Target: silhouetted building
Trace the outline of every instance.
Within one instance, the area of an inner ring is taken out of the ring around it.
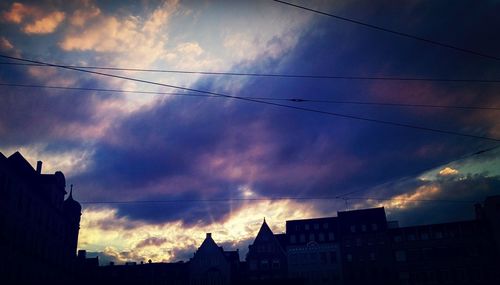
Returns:
[[[322,218],[286,221],[286,227],[287,243],[286,248],[288,259],[288,273],[289,277],[303,280],[304,284],[312,285],[315,284],[341,284],[340,249],[340,239],[338,229],[338,217]]]
[[[189,284],[188,273],[188,264],[183,262],[173,263],[156,263],[136,264],[135,262],[131,262],[124,265],[114,265],[102,266],[97,268],[97,273],[92,281],[90,281],[86,284],[107,284],[134,285],[138,284],[145,285],[185,285]]]
[[[219,247],[212,238],[211,233],[207,233],[205,239],[189,262],[189,284],[194,285],[222,285],[237,284],[238,279],[239,255],[238,251],[233,251],[225,252],[222,247]]]
[[[388,232],[391,239],[391,246],[394,262],[392,272],[398,284],[487,284],[494,279],[493,272],[499,268],[494,259],[498,256],[494,248],[495,246],[491,235],[481,222],[474,220],[467,221],[390,229]]]
[[[81,211],[81,206],[69,196],[68,200],[64,201],[65,189],[65,178],[62,172],[58,171],[53,174],[42,174],[42,162],[38,161],[36,170],[28,163],[20,153],[16,152],[7,158],[0,152],[0,249],[2,256],[0,263],[0,284],[54,284],[63,283],[71,279],[75,271],[76,249]]]
[[[249,251],[246,257],[247,267],[246,277],[248,281],[262,284],[266,282],[270,284],[272,283],[283,282],[287,279],[287,257],[285,249],[283,248],[278,239],[271,230],[264,219],[260,229],[252,245],[249,245]]]
[[[387,228],[387,222],[384,208],[371,208],[358,210],[338,212],[338,220],[340,240],[341,256],[342,268],[344,284],[389,284],[391,268],[393,262],[388,241]]]

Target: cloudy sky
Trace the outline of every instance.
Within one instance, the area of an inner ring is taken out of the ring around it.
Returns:
[[[63,170],[68,184],[75,184],[74,196],[84,206],[78,247],[119,262],[130,260],[176,261],[188,259],[209,231],[226,250],[239,248],[243,255],[265,216],[275,233],[283,232],[286,220],[334,215],[341,210],[385,205],[389,219],[408,225],[473,218],[473,201],[481,201],[488,195],[500,194],[500,136],[500,111],[493,109],[419,107],[355,104],[351,102],[500,108],[500,82],[500,74],[500,61],[391,34],[271,1],[1,1],[0,6],[0,55],[63,65],[208,72],[363,77],[455,79],[459,81],[345,79],[247,76],[98,69],[86,69],[139,80],[128,80],[53,67],[31,65],[3,57],[0,62],[0,151],[7,156],[18,150],[33,164],[43,159],[45,173]],[[498,1],[453,1],[396,1],[301,1],[296,4],[500,58],[499,7]],[[241,97],[266,98],[258,100],[331,113],[319,113],[235,99],[188,95],[207,95],[173,88],[166,85]],[[274,197],[339,197],[344,199],[269,200]],[[351,118],[359,117],[415,126],[410,128]],[[427,131],[418,128],[433,128],[466,136]],[[153,203],[101,203],[121,201],[165,201]],[[291,98],[309,99],[314,102],[282,101]],[[141,83],[139,79],[165,85]]]

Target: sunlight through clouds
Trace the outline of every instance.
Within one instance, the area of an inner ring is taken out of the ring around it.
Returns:
[[[255,237],[264,217],[275,233],[281,233],[285,231],[285,220],[316,216],[318,214],[312,205],[302,204],[289,201],[261,201],[257,202],[247,202],[241,207],[234,211],[225,220],[211,224],[204,224],[200,222],[192,226],[188,226],[179,221],[168,222],[161,224],[148,224],[131,220],[126,217],[119,217],[116,210],[111,208],[99,208],[89,207],[83,210],[79,240],[79,248],[85,249],[96,252],[103,252],[114,257],[121,263],[129,260],[138,261],[144,261],[150,259],[154,261],[169,261],[186,260],[202,242],[206,232],[211,232],[218,244],[229,244],[234,248],[244,252],[248,249],[242,247]],[[170,207],[178,205],[166,203],[164,207]],[[155,245],[152,249],[149,245]]]

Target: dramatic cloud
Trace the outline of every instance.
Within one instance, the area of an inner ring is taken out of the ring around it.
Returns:
[[[499,192],[500,156],[495,148],[500,134],[500,111],[492,109],[445,108],[441,105],[469,107],[500,107],[497,82],[397,80],[364,80],[272,77],[268,76],[228,76],[169,72],[174,70],[248,73],[453,79],[496,79],[500,77],[496,61],[373,30],[270,1],[161,2],[147,1],[137,4],[99,1],[59,2],[47,1],[34,4],[8,2],[0,4],[1,14],[0,48],[2,53],[51,62],[88,66],[160,69],[166,72],[91,70],[194,89],[260,99],[267,104],[229,98],[205,97],[203,93],[41,66],[1,65],[0,84],[46,85],[76,89],[0,86],[0,151],[7,155],[20,149],[32,164],[43,159],[46,172],[61,170],[75,187],[74,198],[86,202],[125,201],[161,201],[165,203],[85,204],[79,248],[89,249],[110,260],[186,260],[203,239],[205,232],[213,232],[218,243],[243,250],[266,215],[279,233],[287,219],[334,215],[337,210],[385,205],[391,219],[399,219],[402,225],[472,218],[472,203]],[[316,1],[307,5],[324,11],[496,56],[500,49],[497,30],[490,28],[499,25],[494,2],[485,1],[482,6],[460,0],[452,6],[441,2],[408,1],[397,4],[359,0],[354,2]],[[320,200],[265,201],[275,197],[339,197],[347,199]],[[371,102],[433,105],[429,107],[374,106]],[[491,138],[485,139],[451,135],[447,131]],[[260,201],[208,201],[245,198],[264,199]],[[136,90],[140,93],[96,90],[102,89]],[[369,119],[393,122],[397,125],[372,123]],[[459,202],[431,202],[426,200],[463,201]],[[39,35],[26,34],[28,28]]]
[[[132,16],[121,19],[115,16],[107,15],[101,12],[99,8],[92,6],[83,11],[77,10],[72,16],[70,21],[75,26],[65,37],[59,44],[62,49],[68,51],[95,51],[101,53],[111,53],[115,56],[120,56],[121,64],[131,66],[138,65],[147,66],[163,55],[167,37],[163,29],[167,23],[172,13],[176,10],[178,5],[177,1],[167,1],[144,19]]]
[[[89,248],[93,251],[101,252],[119,262],[132,261],[146,261],[151,258],[154,262],[167,261],[185,260],[189,258],[204,239],[206,232],[212,232],[215,240],[220,244],[224,244],[233,250],[238,248],[243,257],[247,250],[248,244],[252,241],[261,225],[263,217],[254,213],[266,213],[266,219],[276,234],[284,231],[285,219],[317,215],[312,205],[303,205],[292,202],[284,201],[269,202],[265,201],[253,203],[245,203],[244,207],[239,208],[230,213],[224,221],[213,221],[209,224],[201,222],[190,226],[177,221],[155,225],[135,222],[127,218],[117,216],[116,211],[108,208],[90,208],[85,210],[82,216],[81,229],[79,241],[79,246],[83,248]],[[159,211],[170,206],[165,204],[157,209]],[[206,212],[205,215],[211,215],[211,212]]]

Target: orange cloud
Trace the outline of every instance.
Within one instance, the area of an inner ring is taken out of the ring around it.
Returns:
[[[8,50],[13,49],[13,46],[10,42],[10,41],[3,37],[0,37],[0,49],[3,50]]]
[[[23,32],[29,34],[46,34],[54,32],[59,25],[65,18],[65,13],[60,11],[46,12],[39,8],[40,7],[25,5],[17,2],[13,3],[10,10],[3,13],[1,18],[5,21],[18,24],[22,24],[29,20],[31,21],[23,26],[22,30]]]
[[[148,64],[163,56],[166,40],[166,36],[163,30],[169,19],[171,14],[176,10],[178,5],[177,1],[169,1],[159,7],[144,21],[136,17],[117,18],[115,16],[103,15],[97,7],[87,9],[86,11],[75,12],[69,20],[74,26],[59,44],[62,49],[66,51],[92,51],[104,53],[112,53],[118,55],[114,58],[123,60],[128,65],[134,65],[134,63],[139,63],[143,66]],[[84,20],[92,17],[93,21],[86,21]]]
[[[23,3],[19,3],[15,2],[16,3],[13,3],[10,10],[6,12],[5,11],[2,15],[3,20],[14,23],[20,24],[26,16],[35,14],[37,10],[33,8],[22,4]]]
[[[46,34],[54,32],[59,25],[65,18],[65,12],[55,11],[44,17],[24,26],[23,31],[28,34]]]
[[[91,5],[85,8],[76,10],[69,19],[69,21],[72,25],[80,27],[83,27],[86,22],[100,15],[101,14],[101,10],[97,7],[93,5]]]
[[[445,168],[439,171],[439,175],[442,176],[449,176],[458,174],[459,171],[455,169],[448,167]]]

